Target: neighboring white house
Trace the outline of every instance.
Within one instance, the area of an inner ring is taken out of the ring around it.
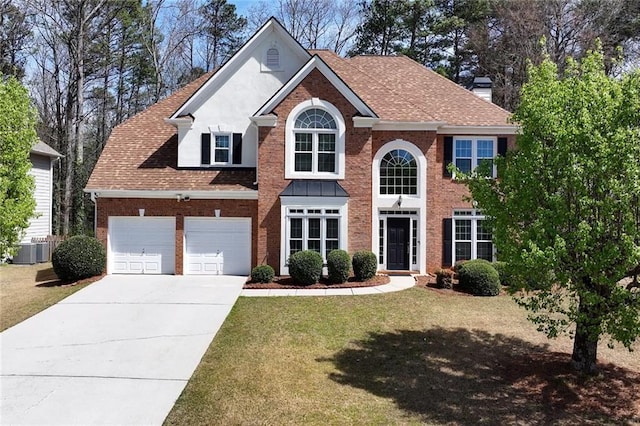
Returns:
[[[30,174],[34,176],[35,182],[34,196],[36,201],[35,217],[30,220],[29,226],[25,231],[21,243],[30,243],[34,237],[45,237],[52,234],[52,207],[53,185],[53,165],[55,160],[61,157],[59,153],[42,141],[38,141],[36,145],[31,149],[30,160],[32,163],[32,168]]]

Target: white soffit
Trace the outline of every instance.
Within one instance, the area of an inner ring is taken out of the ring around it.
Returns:
[[[519,133],[520,128],[516,125],[492,126],[463,126],[443,125],[438,128],[438,133],[442,134],[469,135],[515,135]]]
[[[258,200],[258,190],[216,190],[204,191],[180,190],[103,190],[95,189],[87,190],[83,190],[99,198],[140,198],[163,199],[183,199],[186,197],[190,199],[235,199]]]

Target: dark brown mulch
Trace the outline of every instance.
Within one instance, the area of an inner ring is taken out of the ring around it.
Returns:
[[[244,286],[245,289],[319,289],[342,288],[368,287],[381,285],[390,283],[389,277],[386,275],[377,275],[366,281],[356,281],[354,277],[350,277],[346,283],[338,284],[332,284],[325,278],[321,278],[320,282],[312,285],[303,285],[296,283],[290,276],[276,277],[272,283],[254,283],[247,281]]]

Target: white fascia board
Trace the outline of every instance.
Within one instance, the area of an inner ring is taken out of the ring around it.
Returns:
[[[277,123],[277,116],[272,114],[267,115],[259,116],[254,116],[250,117],[250,119],[256,126],[261,127],[275,127]]]
[[[447,123],[443,122],[420,122],[398,121],[380,121],[373,125],[373,130],[378,130],[385,131],[389,130],[410,131],[434,131],[439,129]]]
[[[354,116],[353,119],[354,127],[357,128],[371,128],[375,125],[380,122],[380,118],[370,117],[364,117]]]
[[[492,126],[461,126],[445,125],[438,128],[438,133],[442,134],[469,135],[514,135],[519,133],[520,127],[516,125]]]
[[[231,199],[254,200],[258,199],[258,190],[218,190],[204,191],[182,190],[114,190],[86,189],[83,192],[91,193],[93,197],[102,198],[140,198],[163,199],[176,199],[180,197],[188,197],[191,199]]]
[[[189,116],[183,116],[185,117],[171,118],[165,118],[164,121],[168,124],[170,124],[178,128],[183,127],[189,127],[191,126],[193,122],[193,118]]]
[[[183,114],[193,104],[200,94],[208,90],[208,88],[222,85],[228,79],[230,75],[236,72],[239,68],[249,57],[253,51],[271,31],[277,31],[282,35],[285,42],[291,49],[296,54],[302,58],[309,58],[310,54],[288,33],[276,19],[271,17],[263,26],[216,72],[190,97],[171,115],[170,119],[176,118]]]
[[[378,118],[375,112],[366,105],[363,100],[359,98],[355,92],[341,80],[338,76],[318,55],[314,55],[283,87],[266,102],[254,116],[260,116],[270,112],[274,108],[308,75],[315,69],[318,69],[330,82],[358,111],[361,115]]]

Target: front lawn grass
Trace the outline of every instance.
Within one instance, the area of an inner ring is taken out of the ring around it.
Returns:
[[[640,357],[621,348],[610,350],[602,343],[599,357],[605,378],[583,378],[574,374],[568,366],[571,342],[567,337],[550,342],[526,321],[526,312],[517,306],[509,296],[482,298],[416,288],[405,291],[380,295],[333,297],[240,298],[165,422],[171,425],[198,424],[276,425],[291,424],[343,425],[436,424],[616,424],[640,421]]]
[[[79,290],[85,286],[88,282],[71,285],[63,285],[53,271],[51,263],[42,263],[33,265],[20,265],[4,264],[0,265],[0,332],[28,318],[54,304]]]

